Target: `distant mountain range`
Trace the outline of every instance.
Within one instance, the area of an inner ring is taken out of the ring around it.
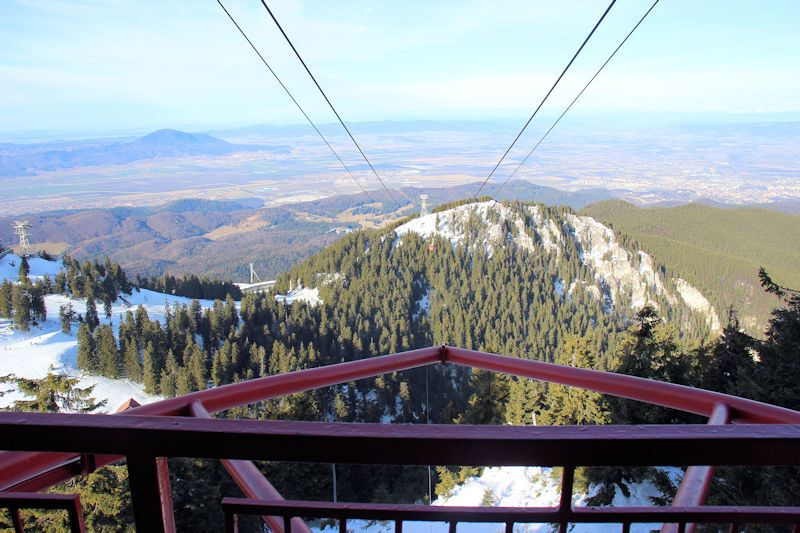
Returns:
[[[48,171],[86,166],[117,165],[148,159],[224,155],[239,152],[265,151],[283,153],[289,153],[288,147],[241,144],[233,144],[204,133],[190,133],[169,129],[162,129],[130,141],[83,141],[35,144],[18,144],[6,143],[0,144],[0,176],[26,176]]]

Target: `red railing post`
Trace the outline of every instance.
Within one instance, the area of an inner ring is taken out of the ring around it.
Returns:
[[[232,460],[222,459],[221,463],[237,485],[247,497],[255,499],[272,499],[283,500],[282,496],[255,465],[252,461],[244,460]],[[212,418],[200,401],[193,401],[189,407],[189,414],[194,417],[208,419]],[[275,533],[283,533],[283,522],[280,517],[264,515],[263,519]],[[301,518],[293,518],[294,529],[303,533],[312,533]]]
[[[12,522],[15,533],[24,533],[24,529],[20,512],[20,509],[15,507],[9,507],[9,513],[11,517]]]
[[[238,533],[238,515],[226,509],[224,511],[225,529],[226,533]]]
[[[126,457],[129,476],[130,489],[135,521],[137,531],[152,533],[174,533],[174,519],[168,470],[166,464],[166,458],[159,458],[147,456],[130,455]]]
[[[672,507],[687,507],[703,505],[713,479],[714,466],[691,465],[687,469],[672,503]],[[724,425],[730,422],[730,408],[724,403],[716,403],[708,421],[708,425]],[[664,524],[661,529],[661,533],[675,533],[680,529],[674,524]],[[694,524],[688,523],[685,528],[688,533],[693,533],[697,530]]]
[[[562,480],[559,506],[558,508],[559,514],[562,518],[559,525],[559,531],[562,533],[567,533],[569,524],[568,520],[563,518],[568,516],[571,514],[572,506],[572,498],[574,479],[574,466],[570,465],[563,465]]]
[[[78,497],[76,496],[74,503],[75,504],[68,509],[68,514],[70,529],[73,533],[85,533],[85,526],[82,506]]]

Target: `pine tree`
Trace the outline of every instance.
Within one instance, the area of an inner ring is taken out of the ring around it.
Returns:
[[[474,392],[469,399],[467,408],[454,422],[461,424],[501,424],[503,420],[503,415],[508,394],[507,376],[479,369],[472,369],[470,380],[470,387]]]
[[[83,321],[79,326],[77,334],[77,367],[87,372],[95,372],[98,366],[94,339],[88,325]]]
[[[767,338],[759,347],[755,376],[757,387],[744,389],[754,393],[756,399],[796,410],[800,409],[800,384],[797,378],[800,373],[800,294],[787,288],[774,285],[764,271],[763,275],[772,285],[765,283],[765,289],[781,298],[783,304],[774,310],[767,331]],[[758,467],[719,468],[717,472],[720,482],[715,484],[709,498],[710,504],[735,505],[745,501],[754,505],[781,506],[800,506],[800,466],[780,467]]]
[[[99,368],[98,369],[99,373],[105,377],[114,378],[119,377],[120,371],[120,367],[119,354],[112,327],[108,325],[101,325],[95,331],[95,343]]]
[[[30,327],[31,317],[31,288],[29,283],[26,285],[22,284],[14,285],[12,292],[13,319],[15,328],[22,331],[28,331]]]
[[[206,388],[208,379],[207,376],[208,373],[207,368],[207,355],[197,344],[193,344],[191,354],[188,361],[188,364],[191,377],[192,387],[195,390],[201,390]]]
[[[71,332],[72,323],[75,319],[75,312],[71,302],[65,305],[61,305],[59,309],[59,316],[61,328],[63,333],[70,334]]]
[[[539,409],[540,403],[544,394],[544,383],[525,378],[518,378],[510,381],[509,388],[509,397],[505,412],[505,418],[506,422],[516,425],[536,425],[540,422],[536,419],[536,413]]]
[[[8,280],[4,280],[0,286],[0,318],[11,318],[13,306],[12,301],[13,285]]]
[[[615,355],[616,363],[615,371],[624,374],[667,382],[688,385],[694,385],[697,380],[694,372],[692,356],[679,346],[675,329],[672,325],[664,323],[653,308],[647,306],[636,314],[635,322],[621,342]],[[613,423],[622,424],[661,424],[694,421],[690,415],[654,405],[611,396],[608,400]]]
[[[602,395],[598,392],[551,383],[548,388],[545,400],[546,406],[541,415],[541,424],[546,425],[572,425],[603,424],[608,422],[608,415],[604,406]],[[588,338],[569,334],[565,340],[556,363],[562,365],[590,369],[595,366],[595,357]]]
[[[67,279],[65,274],[63,271],[59,271],[55,277],[54,284],[54,288],[57,293],[63,295],[67,295]]]
[[[787,299],[785,305],[774,309],[767,331],[767,338],[760,351],[760,360],[757,371],[758,382],[761,388],[761,400],[795,410],[800,410],[800,384],[797,379],[800,374],[800,294],[796,293]]]
[[[167,397],[174,397],[176,394],[176,380],[174,375],[164,368],[161,373],[159,384],[159,390],[161,395]]]
[[[143,353],[143,380],[145,392],[149,394],[156,394],[158,391],[160,376],[160,372],[158,367],[158,363],[156,359],[157,355],[152,342],[148,342]]]
[[[47,312],[44,294],[47,292],[43,282],[37,282],[37,284],[30,288],[30,309],[31,321],[34,326],[45,322],[47,318]]]
[[[99,325],[99,318],[94,298],[92,296],[88,296],[86,304],[86,310],[84,318],[84,321],[88,326],[91,332],[94,332],[95,328]]]
[[[219,386],[224,384],[225,375],[225,371],[221,359],[219,349],[213,353],[212,359],[211,376],[212,382],[214,386]]]
[[[123,367],[124,375],[129,379],[136,382],[141,382],[143,378],[142,373],[142,365],[140,355],[135,340],[129,339],[125,345],[123,353]]]
[[[80,379],[54,373],[51,368],[47,375],[41,379],[34,379],[20,378],[12,375],[0,377],[0,383],[9,383],[15,385],[18,392],[33,399],[25,400],[15,400],[10,409],[18,411],[54,412],[75,412],[86,413],[94,411],[102,407],[106,404],[105,400],[98,402],[91,396],[94,386],[83,388],[76,387]]]
[[[710,352],[705,358],[703,366],[700,370],[702,375],[701,380],[702,388],[739,396],[754,397],[756,393],[756,363],[754,357],[759,348],[759,342],[750,336],[741,329],[737,315],[731,310],[729,314],[729,320]]]
[[[28,277],[30,272],[30,267],[26,256],[22,255],[20,259],[20,263],[18,271],[18,278],[21,284],[25,281]]]
[[[188,394],[193,391],[192,386],[191,377],[189,371],[186,367],[182,367],[177,371],[176,382],[176,394],[180,396]]]

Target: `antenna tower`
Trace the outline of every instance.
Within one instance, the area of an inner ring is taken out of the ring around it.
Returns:
[[[262,282],[260,278],[255,271],[253,265],[255,264],[251,263],[248,263],[250,271],[250,284],[254,284],[256,282],[253,280],[258,280],[258,282]]]
[[[421,205],[420,216],[424,216],[428,214],[428,207],[427,203],[429,196],[426,194],[420,194],[420,201]]]
[[[32,228],[32,224],[26,220],[24,221],[15,221],[12,226],[14,233],[18,236],[19,240],[20,255],[24,256],[30,253],[30,247],[28,229]]]

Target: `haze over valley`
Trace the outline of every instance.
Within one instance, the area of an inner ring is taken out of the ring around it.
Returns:
[[[266,205],[276,205],[360,192],[359,188],[308,126],[254,126],[200,133],[160,130],[140,137],[0,144],[0,182],[5,190],[0,202],[2,213],[16,215],[54,210],[158,205],[185,198],[212,199],[254,199]],[[572,126],[552,135],[514,177],[565,191],[605,189],[613,195],[640,205],[659,205],[699,201],[741,205],[761,204],[792,209],[800,204],[800,122],[694,122],[646,128],[643,124],[609,126],[598,120]],[[448,121],[354,123],[352,128],[368,151],[376,168],[389,187],[437,188],[483,181],[516,126],[513,122]],[[337,127],[330,125],[322,128],[366,190],[377,191],[381,186]],[[489,194],[508,178],[528,150],[514,149],[483,192]],[[534,140],[542,133],[535,128],[525,137]]]

